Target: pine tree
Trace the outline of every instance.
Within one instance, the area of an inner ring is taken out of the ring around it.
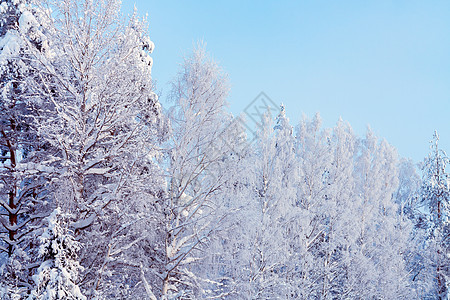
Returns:
[[[35,128],[30,124],[35,110],[29,102],[29,77],[33,76],[33,71],[29,59],[33,52],[38,52],[43,38],[39,30],[39,25],[33,15],[35,9],[29,1],[7,1],[2,3],[2,13],[0,67],[0,86],[2,93],[0,112],[0,121],[1,173],[2,180],[1,191],[2,198],[1,200],[2,208],[7,212],[8,220],[2,220],[3,228],[7,237],[2,234],[2,242],[7,245],[0,248],[11,256],[15,247],[23,235],[24,227],[30,220],[30,210],[33,204],[31,198],[36,198],[37,190],[40,185],[37,178],[29,174],[34,170],[26,170],[32,167],[32,163],[28,164],[40,149]],[[35,183],[31,184],[32,179]]]
[[[422,181],[416,170],[417,166],[409,159],[401,159],[399,167],[399,186],[394,195],[394,198],[399,207],[399,214],[405,221],[409,220],[410,226],[412,226],[408,248],[403,255],[410,273],[410,284],[412,292],[415,298],[425,298],[433,288],[435,276],[433,274],[435,269],[432,266],[430,249],[427,245],[427,209],[423,209],[425,205],[420,196]]]
[[[44,30],[40,23],[42,12],[35,2],[25,0],[21,1],[2,1],[0,9],[0,88],[1,92],[0,109],[0,203],[1,207],[0,250],[10,258],[3,260],[2,273],[7,289],[19,296],[30,289],[31,275],[35,266],[34,258],[30,256],[31,249],[36,242],[34,237],[39,234],[40,221],[47,213],[48,200],[45,187],[48,180],[47,172],[40,163],[45,157],[46,143],[38,136],[34,120],[39,113],[40,105],[31,101],[32,95],[32,80],[36,75],[35,66],[33,58],[45,54],[48,49]]]
[[[438,144],[439,140],[439,135],[435,131],[431,145],[431,150],[428,158],[426,158],[422,169],[423,175],[422,185],[420,195],[421,200],[424,205],[429,217],[427,221],[426,227],[428,231],[428,246],[432,253],[431,260],[434,267],[435,281],[434,297],[441,299],[446,299],[448,292],[448,288],[450,273],[449,267],[450,241],[449,242],[450,230],[449,218],[450,212],[450,183],[449,176],[446,170],[449,159],[444,151],[440,149]]]
[[[67,215],[61,214],[61,210],[57,207],[47,219],[47,227],[39,238],[40,242],[37,255],[43,261],[37,270],[37,274],[33,276],[35,283],[35,288],[32,292],[33,299],[72,299],[83,300],[87,298],[80,292],[78,285],[80,266],[77,255],[80,245],[75,239],[72,231],[68,229],[68,220],[71,218]]]

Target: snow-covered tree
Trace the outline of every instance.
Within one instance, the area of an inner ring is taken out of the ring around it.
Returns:
[[[431,297],[436,297],[439,299],[446,299],[449,293],[450,269],[449,270],[450,260],[450,224],[449,220],[450,214],[450,177],[446,170],[449,160],[445,152],[438,147],[439,136],[435,131],[431,145],[431,150],[429,156],[425,160],[422,169],[423,174],[422,185],[419,197],[424,206],[424,211],[421,213],[426,213],[428,217],[424,226],[427,230],[427,244],[429,249],[432,254],[430,258],[434,269],[434,286]]]
[[[411,231],[409,246],[403,255],[410,273],[410,282],[412,291],[416,298],[425,298],[429,293],[432,288],[435,277],[433,274],[435,270],[432,265],[430,248],[427,245],[427,213],[425,207],[425,203],[421,202],[420,192],[422,181],[416,170],[416,165],[409,159],[401,159],[399,167],[399,186],[394,196],[395,200],[399,207],[399,213],[402,218],[409,219],[413,227]]]
[[[312,121],[302,121],[298,127],[296,139],[296,152],[299,162],[297,204],[301,209],[296,233],[301,233],[295,237],[296,271],[297,295],[306,298],[316,297],[321,299],[365,297],[395,298],[410,295],[403,253],[410,246],[409,241],[411,226],[399,219],[397,207],[393,201],[392,195],[397,187],[396,155],[392,148],[384,141],[380,142],[369,132],[366,139],[358,141],[349,126],[340,120],[332,132],[320,129],[320,120],[317,115]]]
[[[206,279],[199,282],[204,298],[226,298],[243,297],[244,293],[248,287],[248,273],[245,267],[245,262],[249,262],[246,249],[249,234],[254,228],[248,217],[253,213],[252,199],[253,193],[250,183],[253,176],[250,170],[251,152],[251,147],[247,139],[242,115],[232,119],[230,123],[226,123],[226,128],[220,135],[220,139],[215,142],[215,156],[219,155],[220,159],[211,164],[208,170],[209,175],[221,180],[221,185],[214,195],[214,202],[221,205],[216,205],[216,215],[224,216],[220,221],[219,229],[208,237],[206,247],[202,247],[200,264],[195,264],[195,273],[199,278]]]
[[[251,191],[252,202],[247,208],[246,226],[248,230],[240,237],[246,242],[245,249],[247,261],[243,261],[243,269],[246,273],[246,277],[242,276],[247,283],[246,290],[241,291],[246,299],[265,298],[273,298],[279,295],[287,295],[290,291],[290,284],[287,274],[292,271],[291,267],[288,263],[290,258],[289,247],[288,224],[293,215],[292,209],[295,202],[296,160],[295,162],[293,130],[285,114],[283,105],[274,125],[269,110],[262,116],[261,125],[257,134],[258,138],[256,142],[253,156],[249,161],[248,169],[252,175],[249,187]]]
[[[224,217],[219,208],[222,204],[215,197],[225,181],[224,174],[216,171],[219,163],[230,150],[221,136],[230,120],[224,110],[225,102],[229,89],[227,79],[215,62],[208,58],[203,47],[196,48],[193,54],[186,58],[177,78],[173,83],[171,98],[174,104],[169,114],[173,131],[169,144],[168,179],[165,222],[166,226],[165,247],[166,249],[164,267],[162,271],[162,297],[177,297],[188,298],[201,295],[202,291],[198,289],[203,279],[194,273],[196,264],[204,257],[203,250],[211,235],[217,231]]]
[[[383,140],[379,142],[369,129],[365,138],[361,140],[357,152],[355,171],[356,195],[361,204],[356,214],[359,219],[358,226],[358,238],[353,269],[355,278],[360,283],[356,290],[358,295],[366,295],[363,297],[399,298],[411,298],[408,273],[403,255],[409,246],[408,242],[412,227],[406,221],[398,216],[398,208],[393,199],[393,195],[398,186],[397,155],[394,148]]]
[[[82,300],[87,298],[80,292],[78,285],[80,266],[77,255],[80,245],[74,238],[73,233],[68,227],[69,216],[61,214],[61,210],[57,207],[47,219],[47,226],[42,234],[39,238],[40,242],[37,255],[42,261],[36,273],[33,277],[36,285],[31,294],[33,299],[77,299]]]
[[[296,184],[296,205],[299,215],[292,223],[292,252],[294,256],[295,273],[294,275],[296,287],[294,297],[307,298],[321,297],[321,281],[324,276],[322,266],[317,257],[320,253],[321,246],[326,234],[325,204],[326,192],[326,182],[332,159],[330,146],[328,142],[330,137],[330,131],[321,129],[321,120],[318,114],[310,121],[304,117],[296,127],[295,148],[296,157],[298,162],[298,178]]]
[[[234,176],[228,177],[221,190],[216,196],[226,203],[225,208],[228,212],[228,216],[223,222],[222,234],[213,238],[212,249],[206,252],[214,254],[212,262],[217,265],[215,269],[208,266],[207,270],[212,270],[215,278],[220,278],[219,284],[214,297],[228,297],[234,299],[247,299],[285,297],[291,292],[290,287],[291,282],[287,275],[292,269],[288,264],[289,252],[288,254],[289,236],[288,227],[289,219],[294,217],[291,209],[295,200],[295,157],[294,153],[292,129],[282,107],[275,125],[269,112],[261,116],[261,126],[258,130],[256,144],[252,145],[236,142],[232,149],[238,149],[240,145],[244,146],[238,152],[239,159],[234,161],[237,164],[225,165],[233,168]],[[237,136],[242,136],[245,132],[237,126]],[[235,124],[242,124],[242,117],[235,118]]]
[[[419,197],[417,195],[419,191],[421,184],[421,179],[416,170],[416,166],[411,159],[401,159],[399,165],[399,185],[397,190],[395,194],[395,199],[399,206],[400,210],[400,214],[405,216],[411,219],[415,219],[419,217],[420,211],[420,205],[421,205]],[[415,223],[419,224],[423,221],[417,219]]]
[[[356,139],[349,124],[345,123],[340,119],[334,128],[330,136],[326,135],[328,142],[329,154],[324,155],[331,155],[331,162],[327,159],[328,166],[323,174],[321,188],[325,190],[325,194],[323,197],[323,206],[320,213],[322,217],[322,225],[324,232],[324,238],[312,252],[316,252],[320,255],[316,258],[320,263],[323,281],[319,283],[321,298],[347,297],[352,293],[352,284],[347,281],[348,273],[351,263],[352,252],[357,238],[356,225],[354,214],[357,209],[358,202],[355,199],[354,189],[355,185],[353,176]]]
[[[36,75],[33,57],[44,54],[48,49],[45,35],[40,20],[42,12],[35,1],[2,1],[0,6],[0,128],[0,247],[1,275],[3,279],[0,286],[5,285],[5,293],[1,298],[18,297],[30,289],[31,280],[30,275],[33,271],[35,258],[29,255],[36,242],[34,237],[39,234],[39,223],[42,217],[48,213],[45,208],[48,204],[46,192],[44,187],[47,181],[46,171],[40,163],[45,156],[46,146],[45,142],[39,137],[33,120],[39,113],[40,106],[30,101],[32,80]],[[5,253],[9,258],[5,259]]]
[[[34,17],[35,7],[28,1],[3,1],[0,7],[1,20],[0,39],[0,87],[1,91],[0,112],[0,134],[1,162],[0,169],[1,181],[0,188],[2,209],[6,214],[7,218],[1,217],[2,228],[0,229],[2,242],[0,250],[7,252],[10,257],[17,245],[23,240],[25,232],[30,229],[25,226],[33,218],[32,211],[37,198],[39,188],[42,183],[36,174],[38,170],[32,166],[32,160],[39,150],[40,146],[35,129],[32,125],[32,118],[36,113],[34,108],[29,102],[29,77],[34,76],[30,58],[31,54],[42,50],[43,36],[39,29],[39,25]]]
[[[80,287],[86,296],[109,297],[116,294],[131,297],[129,293],[138,285],[142,286],[149,267],[146,263],[145,252],[151,249],[157,230],[151,227],[159,211],[157,202],[164,187],[156,162],[161,154],[157,144],[165,138],[167,130],[158,100],[153,91],[151,73],[153,44],[147,36],[145,23],[134,14],[126,21],[121,18],[119,12],[120,1],[83,1],[47,1],[46,20],[49,46],[52,55],[35,57],[39,64],[35,71],[37,75],[34,81],[34,102],[45,108],[37,118],[39,135],[51,146],[48,155],[51,159],[46,165],[53,168],[53,179],[49,192],[54,202],[64,213],[70,215],[68,226],[82,245],[79,255],[80,263],[84,268],[80,276]]]
[[[449,213],[450,181],[446,169],[449,159],[439,148],[436,134],[428,160],[424,164],[421,184],[411,161],[399,162],[395,149],[369,131],[364,138],[357,138],[349,125],[340,119],[333,129],[322,129],[319,114],[311,120],[302,119],[294,132],[282,104],[279,116],[263,115],[255,144],[249,146],[243,117],[233,118],[225,109],[229,86],[226,76],[201,46],[185,59],[168,95],[174,104],[165,116],[154,91],[151,69],[153,44],[148,37],[146,21],[138,18],[136,12],[126,20],[120,16],[120,0],[5,0],[0,3],[0,273],[0,299],[140,299],[197,299],[201,298],[258,299],[400,299],[448,297],[449,273]]]

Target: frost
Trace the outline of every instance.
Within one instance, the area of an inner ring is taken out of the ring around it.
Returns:
[[[5,13],[7,11],[8,7],[8,6],[7,2],[2,2],[0,5],[0,13]]]
[[[19,31],[23,33],[27,33],[30,29],[31,28],[35,26],[38,26],[38,24],[33,14],[28,11],[24,11],[21,15],[18,22],[19,22]]]
[[[419,299],[445,298],[435,292],[448,286],[448,269],[435,267],[449,265],[447,229],[450,176],[444,170],[449,158],[435,145],[424,165],[422,180],[415,172],[415,166],[400,163],[394,148],[369,130],[364,138],[356,136],[349,125],[340,119],[333,128],[322,129],[320,116],[302,119],[294,128],[283,104],[278,115],[263,111],[254,142],[246,139],[246,125],[226,111],[226,103],[230,87],[226,75],[201,46],[185,59],[168,95],[174,106],[166,111],[159,102],[151,75],[153,43],[146,34],[148,28],[134,15],[124,24],[119,11],[119,1],[65,1],[43,11],[35,1],[15,1],[18,9],[3,1],[0,5],[0,13],[17,14],[1,22],[19,22],[7,26],[0,39],[1,96],[0,211],[0,277],[0,298],[59,299],[251,299]]]
[[[188,204],[193,198],[192,196],[188,195],[187,194],[183,192],[180,197],[180,204],[183,205]]]
[[[93,174],[104,175],[108,173],[111,169],[112,168],[89,168],[91,169],[87,170],[85,174],[87,175],[88,174]]]
[[[0,57],[0,67],[5,65],[7,64],[9,60],[16,58],[19,54],[21,46],[21,42],[20,38],[14,33],[9,31],[0,39],[0,50],[1,48]]]
[[[85,228],[91,225],[95,219],[95,215],[93,214],[88,217],[89,218],[79,220],[76,222],[72,223],[72,227],[75,229],[80,229]]]

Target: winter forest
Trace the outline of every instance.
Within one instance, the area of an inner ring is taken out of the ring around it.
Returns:
[[[448,299],[450,284],[449,200],[450,196],[449,158],[439,146],[439,135],[430,131],[430,154],[419,164],[400,157],[389,143],[368,130],[365,136],[357,136],[348,123],[340,119],[333,128],[322,128],[319,114],[291,125],[282,104],[275,115],[270,109],[261,113],[255,139],[250,139],[242,116],[234,116],[227,111],[227,97],[230,87],[227,77],[201,45],[182,61],[167,97],[170,108],[160,104],[151,75],[153,42],[149,39],[147,22],[136,13],[124,18],[118,0],[2,0],[0,6],[0,224],[0,299],[426,299]]]

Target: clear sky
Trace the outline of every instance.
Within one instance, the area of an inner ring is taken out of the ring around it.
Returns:
[[[202,39],[207,45],[207,50],[229,75],[232,87],[229,103],[232,114],[239,114],[262,90],[277,103],[283,102],[292,125],[296,125],[303,113],[312,117],[317,111],[321,114],[324,126],[332,127],[340,116],[350,123],[356,133],[363,136],[368,124],[378,136],[385,138],[398,149],[399,155],[420,161],[427,155],[431,138],[435,129],[439,131],[441,148],[450,153],[450,1],[319,1],[249,1],[239,0],[217,1],[182,1],[122,0],[123,12],[130,12],[135,4],[140,15],[148,14],[150,36],[155,44],[153,78],[157,80],[157,88],[164,100],[169,88],[167,84],[175,75],[183,56],[189,54],[195,44]]]

